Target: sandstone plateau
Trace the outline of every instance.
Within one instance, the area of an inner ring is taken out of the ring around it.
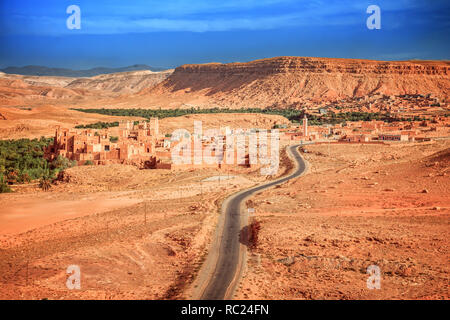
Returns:
[[[0,73],[0,105],[27,106],[30,101],[34,104],[42,102],[91,108],[189,108],[194,107],[209,108],[213,107],[230,108],[252,107],[299,108],[316,108],[320,104],[338,102],[345,99],[354,99],[382,95],[392,96],[410,94],[433,95],[446,105],[450,91],[450,81],[449,77],[450,63],[446,61],[397,61],[393,62],[366,60],[298,57],[277,57],[242,63],[231,63],[227,64],[213,63],[197,65],[191,64],[160,72],[138,71],[101,75],[88,78],[43,77],[15,75]]]
[[[391,95],[414,94],[432,94],[446,100],[450,92],[450,81],[449,77],[450,65],[448,61],[401,61],[395,62],[364,60],[296,57],[277,57],[244,63],[188,65],[177,67],[171,76],[154,87],[144,89],[139,94],[143,97],[130,101],[128,104],[146,106],[159,105],[164,107],[189,105],[214,106],[234,108],[247,107],[299,107],[304,104],[322,101],[336,101],[342,99],[380,94]]]

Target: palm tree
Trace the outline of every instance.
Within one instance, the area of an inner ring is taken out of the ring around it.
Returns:
[[[0,193],[6,193],[11,192],[11,190],[5,180],[3,174],[0,173]]]
[[[39,183],[39,186],[42,190],[47,191],[51,188],[52,177],[50,171],[48,167],[47,162],[45,162],[44,167],[43,173]]]

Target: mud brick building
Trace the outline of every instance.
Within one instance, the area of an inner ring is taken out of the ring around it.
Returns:
[[[140,122],[136,124],[130,121],[120,122],[117,131],[117,136],[112,135],[107,129],[98,131],[89,129],[81,131],[74,131],[64,128],[57,127],[53,145],[49,146],[46,152],[46,156],[50,161],[60,156],[76,161],[78,165],[82,165],[89,161],[97,165],[116,163],[136,164],[140,166],[149,168],[155,165],[156,160],[155,153],[158,142],[162,138],[159,134],[158,118],[153,118],[148,122]]]
[[[378,138],[379,140],[386,141],[409,141],[409,138],[408,134],[380,134]]]
[[[180,141],[172,141],[159,133],[159,127],[158,118],[151,118],[149,122],[145,121],[136,123],[129,121],[120,122],[118,127],[100,130],[89,129],[85,130],[73,130],[57,127],[53,144],[46,149],[46,158],[51,161],[60,156],[76,162],[79,166],[90,162],[95,165],[118,164],[131,164],[142,168],[180,170],[196,168],[227,168],[235,166],[252,167],[249,158],[248,146],[240,152],[233,148],[233,162],[229,164],[221,160],[215,161],[220,157],[227,153],[227,146],[223,144],[218,146],[212,145],[212,141],[204,137],[197,146],[192,139],[189,143],[191,154],[189,163],[174,163],[172,157],[172,150],[178,145]],[[200,153],[201,163],[196,163],[193,156]],[[223,141],[226,138],[222,136]]]

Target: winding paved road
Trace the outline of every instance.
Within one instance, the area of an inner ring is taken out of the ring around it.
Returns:
[[[231,299],[237,285],[238,285],[246,254],[246,246],[240,242],[241,231],[247,226],[248,218],[247,213],[241,214],[241,206],[246,198],[259,191],[285,182],[289,180],[301,176],[305,170],[306,166],[304,161],[297,150],[300,145],[295,145],[288,147],[290,155],[295,161],[296,167],[292,173],[285,177],[273,181],[266,184],[257,186],[247,190],[242,191],[231,196],[225,200],[223,207],[225,214],[221,234],[214,240],[220,242],[213,247],[219,247],[219,252],[215,256],[216,263],[214,268],[210,272],[209,278],[204,285],[204,289],[199,299],[208,300],[214,300]]]

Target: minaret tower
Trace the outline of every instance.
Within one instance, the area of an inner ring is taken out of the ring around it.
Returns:
[[[308,120],[305,113],[303,120],[303,134],[306,138],[308,135]]]

